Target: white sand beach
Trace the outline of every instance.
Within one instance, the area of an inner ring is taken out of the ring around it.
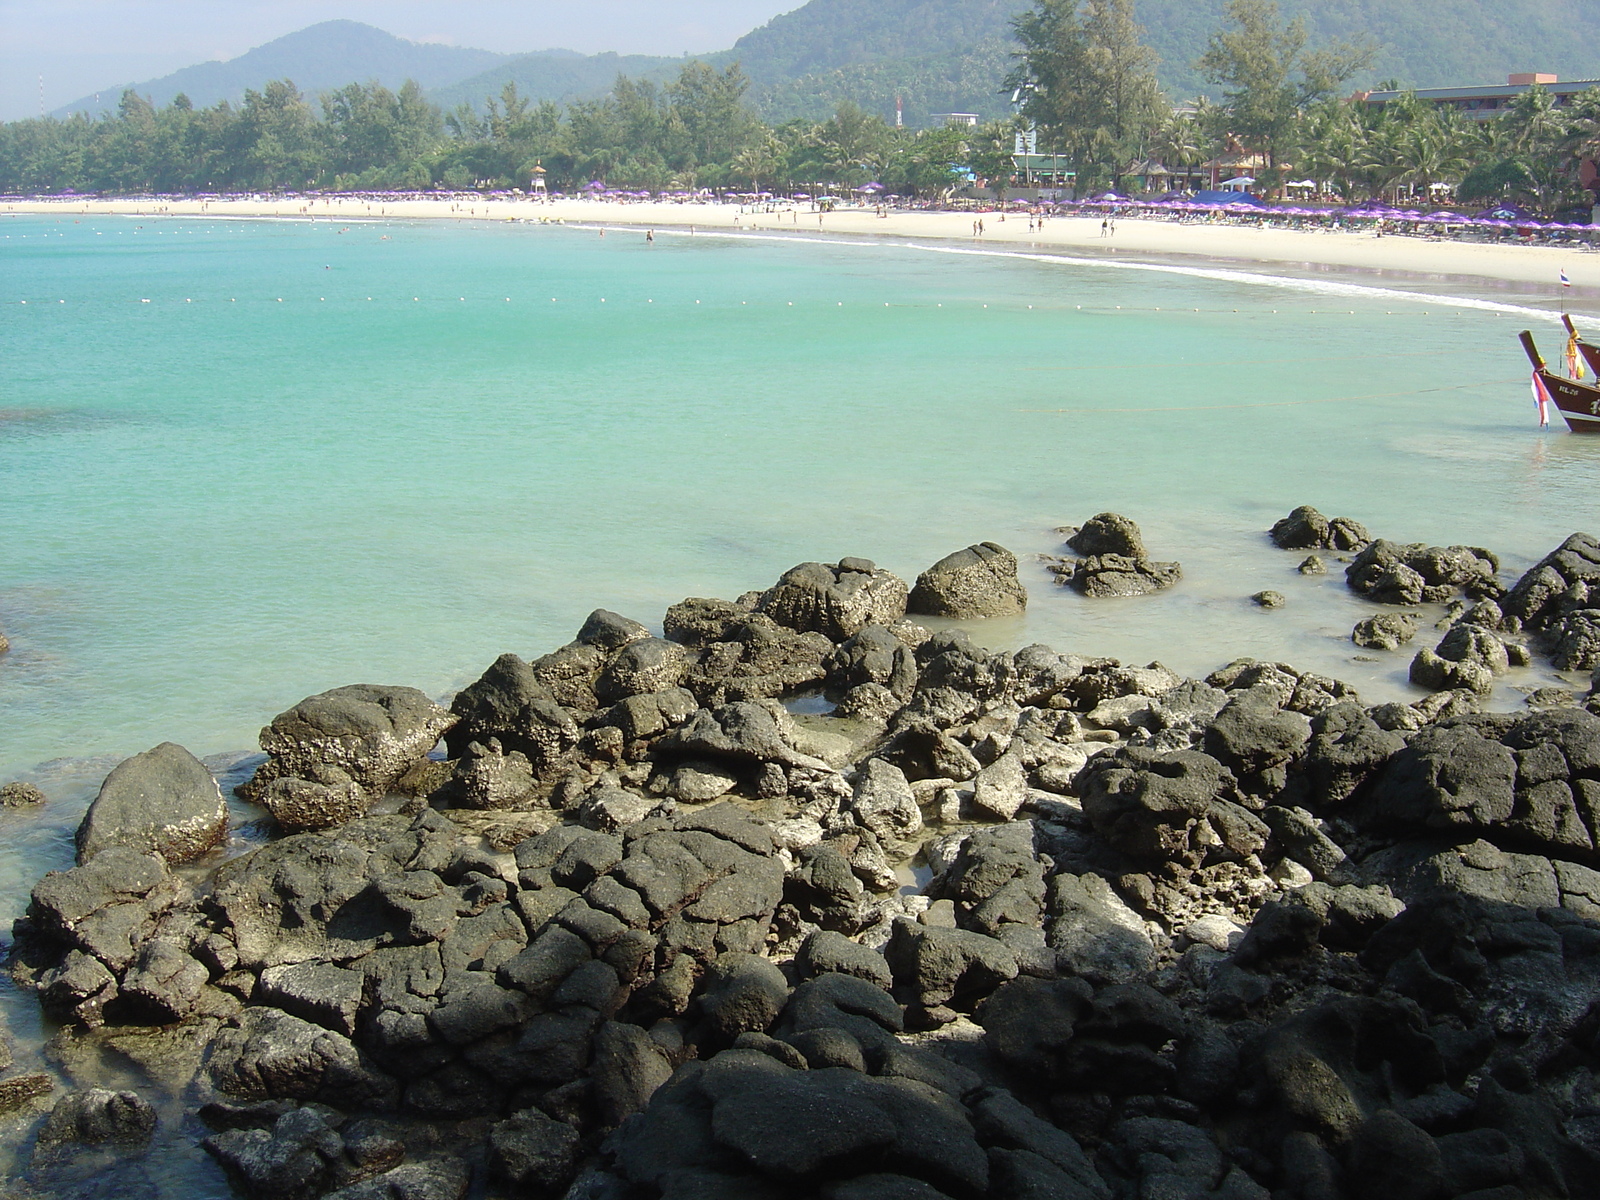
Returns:
[[[6,201],[0,213],[80,217],[84,215],[273,217],[342,220],[370,219],[557,222],[643,228],[688,228],[926,239],[1015,250],[1242,264],[1373,277],[1386,275],[1464,284],[1481,281],[1549,288],[1552,299],[1562,293],[1558,278],[1564,271],[1573,286],[1564,295],[1586,309],[1600,307],[1600,251],[1593,246],[1564,247],[1373,234],[1369,231],[1317,231],[1117,217],[1114,237],[1102,237],[1101,216],[1053,217],[1031,232],[1026,214],[947,212],[847,209],[818,214],[802,203],[779,212],[753,212],[732,204],[635,202],[577,199],[535,200],[377,199],[337,197],[164,200],[63,198]],[[973,222],[984,221],[982,237],[973,236]]]

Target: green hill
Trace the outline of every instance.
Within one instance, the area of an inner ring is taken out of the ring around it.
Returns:
[[[486,97],[497,96],[507,82],[514,82],[522,96],[562,103],[594,97],[609,90],[619,75],[661,81],[675,77],[687,59],[646,56],[621,56],[613,53],[585,56],[561,52],[539,52],[509,57],[491,68],[444,87],[433,88],[428,99],[448,110],[464,102],[480,107]]]
[[[257,47],[234,59],[194,65],[159,79],[127,86],[162,107],[182,92],[197,107],[208,107],[224,100],[237,104],[247,89],[260,89],[268,80],[289,78],[307,95],[373,79],[393,89],[412,78],[425,88],[439,87],[484,70],[507,56],[481,50],[410,42],[363,23],[337,19],[314,25]],[[54,115],[63,117],[79,111],[94,116],[117,107],[122,87],[112,87],[58,109]]]
[[[1535,70],[1556,73],[1564,79],[1596,78],[1600,69],[1600,0],[1279,0],[1284,16],[1304,15],[1313,41],[1370,35],[1382,48],[1374,67],[1355,82],[1364,85],[1394,77],[1407,86],[1424,87],[1504,83],[1507,73]],[[1223,23],[1224,0],[1135,0],[1150,45],[1161,55],[1161,82],[1171,98],[1183,98],[1202,93],[1208,87],[1192,68],[1210,33]]]
[[[744,36],[728,51],[702,57],[721,66],[737,60],[753,81],[751,104],[769,121],[824,118],[846,99],[889,119],[902,96],[908,124],[925,124],[930,113],[964,110],[991,120],[1010,111],[1000,83],[1010,64],[1010,17],[1029,7],[1029,0],[812,0]],[[1600,77],[1600,0],[1280,0],[1285,17],[1304,15],[1314,41],[1370,36],[1380,44],[1380,56],[1355,86],[1393,77],[1417,87],[1500,82],[1512,71],[1542,70],[1568,78]],[[563,102],[602,94],[620,72],[660,81],[673,77],[683,60],[605,57],[558,60],[529,54],[501,63],[473,78],[433,94],[439,103],[479,102],[509,79],[537,98]],[[1193,65],[1224,18],[1224,0],[1136,0],[1136,11],[1160,60],[1159,79],[1171,99],[1186,99],[1208,90]]]

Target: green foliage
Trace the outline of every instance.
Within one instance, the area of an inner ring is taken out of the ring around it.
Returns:
[[[1208,81],[1223,88],[1229,131],[1248,144],[1265,150],[1272,164],[1301,112],[1310,103],[1330,99],[1339,86],[1372,61],[1377,49],[1372,44],[1337,43],[1321,50],[1310,50],[1304,18],[1282,21],[1276,0],[1226,0],[1227,26],[1213,33],[1197,65]]]
[[[1073,160],[1081,181],[1119,180],[1123,165],[1141,152],[1165,115],[1154,72],[1155,56],[1142,42],[1143,30],[1133,19],[1133,0],[1036,0],[1035,6],[1015,19],[1014,26],[1020,47],[1015,67],[1004,82],[1022,96],[1022,113],[1037,126],[1049,151],[1065,153]]]
[[[524,186],[539,165],[552,189],[571,190],[593,179],[631,188],[730,187],[777,191],[880,182],[897,191],[937,196],[970,170],[1001,190],[1009,185],[1017,122],[1011,114],[977,128],[892,128],[886,119],[908,63],[919,64],[907,117],[925,124],[929,97],[967,96],[957,110],[978,111],[988,89],[1008,84],[992,108],[1005,113],[1011,87],[1023,89],[1026,114],[1041,127],[1041,149],[1074,158],[1083,188],[1113,181],[1136,158],[1153,157],[1174,168],[1201,165],[1232,143],[1273,156],[1262,183],[1306,176],[1351,199],[1377,195],[1427,201],[1435,184],[1458,185],[1463,199],[1517,199],[1553,209],[1590,198],[1579,186],[1580,163],[1600,152],[1600,87],[1558,107],[1544,88],[1532,88],[1495,119],[1477,122],[1406,93],[1380,110],[1337,95],[1371,48],[1320,41],[1302,0],[1253,0],[1193,0],[1192,9],[1227,13],[1199,60],[1223,91],[1223,101],[1171,110],[1156,91],[1157,63],[1134,16],[1158,11],[1169,0],[1037,0],[1021,12],[1013,0],[818,0],[740,43],[758,62],[652,60],[645,75],[613,74],[604,90],[562,105],[507,81],[443,114],[415,82],[348,84],[309,98],[286,78],[244,91],[239,101],[198,107],[182,92],[163,107],[130,90],[113,114],[0,124],[0,191],[12,194],[73,190],[117,193]],[[984,37],[1016,15],[1017,42],[983,41],[982,55],[887,56],[925,52],[949,18],[961,36]],[[783,94],[792,112],[779,123],[765,124],[759,113]],[[1328,0],[1324,14],[1354,12],[1374,0]],[[854,41],[815,22],[829,14],[860,34]],[[815,72],[777,84],[760,79],[804,67]],[[547,54],[543,62],[593,63],[576,55]],[[1418,7],[1471,4],[1477,0],[1418,0]]]

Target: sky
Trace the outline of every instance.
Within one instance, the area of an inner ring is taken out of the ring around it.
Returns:
[[[556,48],[580,51],[675,55],[727,49],[736,39],[780,13],[799,7],[804,0],[244,0],[0,0],[0,121],[39,115],[42,75],[45,112],[93,92],[156,78],[201,61],[234,58],[252,48],[320,21],[341,18],[366,22],[401,37],[513,53]]]

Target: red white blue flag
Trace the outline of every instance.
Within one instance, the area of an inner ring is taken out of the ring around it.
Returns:
[[[1569,288],[1572,286],[1569,278],[1567,274],[1563,269],[1559,272],[1561,285],[1565,288]]]

